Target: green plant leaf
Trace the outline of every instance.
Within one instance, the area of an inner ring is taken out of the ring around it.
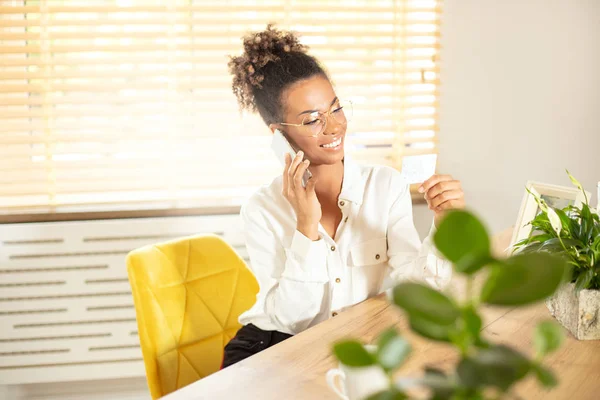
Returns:
[[[562,209],[567,213],[578,213],[579,211],[579,209],[573,205],[570,205]]]
[[[474,358],[475,362],[481,366],[496,367],[503,369],[506,368],[512,372],[512,376],[517,380],[524,378],[531,369],[531,362],[526,357],[516,350],[504,345],[498,345],[490,348],[479,351]]]
[[[545,234],[549,234],[552,237],[556,237],[557,235],[550,222],[548,214],[546,211],[542,211],[531,220],[530,223],[534,232],[537,231],[541,232]]]
[[[575,186],[581,190],[582,190],[582,186],[580,182],[570,173],[568,169],[566,169],[566,172],[572,183]]]
[[[444,377],[446,377],[446,373],[441,369],[435,367],[429,366],[425,366],[424,369],[425,374],[432,375],[436,375]]]
[[[375,359],[364,347],[360,342],[352,340],[347,340],[335,343],[333,349],[335,357],[343,364],[352,367],[362,367],[375,364]]]
[[[547,224],[548,228],[549,228],[548,232],[552,231],[552,229],[550,225],[549,217],[545,211],[542,211],[534,217],[531,221],[531,224],[535,226],[535,225],[542,224],[542,225]]]
[[[596,236],[595,235],[595,239],[590,247],[596,251],[600,251],[600,234]]]
[[[391,327],[381,332],[377,339],[377,349],[378,351],[390,341],[394,339],[396,337],[400,335],[394,327]]]
[[[466,332],[473,338],[473,342],[476,342],[479,337],[482,326],[482,321],[481,317],[477,314],[476,310],[472,306],[465,308],[462,312],[462,318],[464,322]]]
[[[581,227],[581,223],[580,222],[578,214],[577,216],[572,217],[575,218],[571,220],[571,234],[572,238],[579,240],[583,243],[582,239],[582,235],[583,231]]]
[[[567,233],[569,236],[571,233],[571,221],[569,217],[567,215],[564,210],[559,209],[555,209],[556,212],[561,220],[563,232]]]
[[[553,238],[554,236],[550,234],[541,234],[539,235],[531,236],[529,240],[531,241],[529,242],[542,242],[542,243]]]
[[[486,349],[492,347],[492,344],[486,340],[480,337],[479,337],[475,343],[473,344],[477,347],[482,349]]]
[[[533,342],[536,352],[542,356],[545,356],[559,348],[564,338],[564,334],[562,329],[559,325],[552,321],[543,321],[538,323],[535,329]]]
[[[457,373],[460,383],[466,387],[471,388],[479,388],[485,384],[485,377],[484,371],[480,369],[478,365],[472,360],[468,358],[463,358],[457,366]]]
[[[449,335],[452,342],[463,354],[466,354],[473,345],[480,347],[487,347],[487,344],[484,343],[480,336],[480,332],[482,325],[482,321],[481,319],[472,305],[469,305],[461,310],[461,316],[456,323],[456,329],[449,332]]]
[[[581,183],[567,170],[566,171],[570,179],[574,186],[575,186],[580,190],[581,190],[584,196],[586,205],[588,202],[587,195]]]
[[[515,254],[515,255],[520,254],[527,254],[532,253],[539,252],[543,244],[543,242],[532,242],[518,249],[518,250]]]
[[[581,228],[580,237],[583,242],[587,244],[591,241],[593,232],[594,224],[594,220],[590,209],[588,205],[584,203],[581,210]]]
[[[428,320],[443,325],[447,325],[453,323],[461,312],[452,300],[443,294],[423,284],[411,282],[404,282],[396,286],[393,291],[394,303],[398,306],[406,311],[410,316]]]
[[[451,399],[456,389],[456,386],[452,379],[448,377],[440,370],[426,367],[425,370],[425,374],[421,380],[421,384],[429,388],[432,393],[432,399],[441,400],[446,400]]]
[[[540,365],[534,365],[533,368],[535,373],[538,380],[544,387],[549,388],[555,387],[558,383],[556,378],[552,371]]]
[[[452,211],[443,219],[434,236],[434,242],[439,251],[450,261],[454,263],[457,271],[468,274],[472,274],[489,262],[490,254],[490,241],[489,236],[485,228],[479,220],[472,214],[466,211]]]
[[[594,277],[594,269],[589,268],[591,269],[587,269],[579,274],[576,280],[575,285],[575,290],[578,292],[582,290],[591,288],[591,284]]]
[[[528,244],[533,241],[534,241],[535,236],[531,236],[528,238],[526,238],[519,241],[512,246],[516,248],[518,247],[521,247]]]
[[[399,336],[397,332],[394,328],[390,328],[382,333],[379,337],[377,353],[377,358],[380,365],[387,371],[391,371],[399,367],[411,352],[411,346],[403,337]]]
[[[482,288],[481,299],[488,304],[503,305],[523,305],[542,300],[553,294],[558,287],[568,276],[567,262],[563,258],[544,253],[533,253],[531,254],[520,254],[498,262],[493,265],[491,272]]]
[[[394,388],[390,388],[390,389],[376,393],[368,397],[366,400],[404,400],[409,398],[402,392]]]
[[[591,250],[594,256],[594,260],[593,265],[595,266],[600,263],[600,232],[594,234],[596,235],[594,240],[590,246],[590,250]],[[598,225],[598,229],[600,229],[600,222]]]
[[[461,391],[456,393],[452,396],[451,400],[486,400],[487,398],[478,390],[464,390],[466,391]],[[430,399],[433,400],[438,400],[436,399]]]
[[[472,357],[462,360],[459,364],[457,371],[460,380],[466,387],[477,388],[483,386],[494,386],[499,388],[504,391],[508,390],[513,384],[527,375],[531,369],[531,362],[524,356],[512,348],[502,345],[498,345],[490,348],[481,350]]]
[[[472,254],[474,255],[466,255],[460,260],[454,264],[454,269],[458,272],[463,273],[468,275],[472,275],[483,267],[495,261],[490,255]]]
[[[409,318],[409,323],[412,330],[416,333],[426,338],[438,341],[451,342],[451,337],[456,330],[455,324],[445,325],[438,324],[429,320],[410,315]]]
[[[539,249],[539,251],[547,251],[551,253],[560,253],[564,252],[563,243],[566,248],[573,247],[581,246],[583,244],[579,240],[566,238],[562,239],[557,238],[551,238],[542,243],[542,245]],[[561,245],[561,240],[563,241]]]

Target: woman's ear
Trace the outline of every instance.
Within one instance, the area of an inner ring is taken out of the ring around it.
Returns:
[[[272,133],[272,134],[276,133],[274,132],[279,129],[279,125],[277,124],[269,124],[269,126],[268,126]]]

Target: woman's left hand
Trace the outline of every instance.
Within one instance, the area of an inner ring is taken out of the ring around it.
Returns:
[[[434,220],[436,228],[447,211],[454,209],[463,209],[465,206],[464,194],[460,180],[454,180],[452,176],[448,175],[433,175],[420,186],[418,192],[423,193],[429,207],[434,213]]]

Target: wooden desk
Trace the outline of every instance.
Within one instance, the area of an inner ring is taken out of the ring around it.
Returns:
[[[369,343],[382,331],[394,323],[413,345],[413,355],[400,371],[400,375],[419,376],[422,367],[429,364],[448,369],[456,359],[456,354],[449,346],[425,341],[409,332],[407,322],[400,312],[381,296],[356,305],[335,317],[237,364],[216,373],[163,398],[167,400],[187,400],[208,399],[212,400],[249,399],[273,400],[286,399],[337,399],[325,383],[325,372],[337,364],[330,351],[332,342],[343,337],[353,336]],[[533,378],[529,378],[518,386],[517,393],[524,399],[555,399],[590,400],[600,398],[600,341],[578,341],[569,335],[563,346],[549,357],[546,363],[560,379],[560,385],[551,392],[542,391]],[[524,352],[529,353],[534,325],[541,320],[551,318],[543,303],[523,309],[489,308],[485,310],[485,333],[491,340],[510,344]]]
[[[242,399],[273,400],[278,399],[318,400],[338,399],[326,385],[325,374],[328,369],[336,367],[337,363],[331,353],[331,344],[340,338],[353,337],[366,342],[372,342],[379,333],[394,324],[413,345],[413,354],[399,371],[399,375],[420,376],[422,369],[425,365],[433,365],[446,369],[450,368],[458,358],[456,352],[447,345],[425,341],[410,332],[407,321],[396,307],[390,304],[383,295],[350,307],[339,315],[258,354],[166,396],[164,400],[221,400]],[[546,365],[553,370],[560,380],[559,386],[550,392],[544,391],[532,377],[522,382],[516,392],[524,399],[587,400],[600,399],[600,341],[578,341],[569,335],[563,346],[546,360]],[[484,310],[484,334],[494,342],[508,343],[529,355],[534,327],[538,321],[552,318],[543,303],[523,309],[489,308]],[[506,248],[510,236],[508,230],[495,237],[495,248],[498,255]]]

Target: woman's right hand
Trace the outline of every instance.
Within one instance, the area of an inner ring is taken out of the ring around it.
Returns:
[[[285,156],[285,166],[283,176],[283,186],[282,193],[292,206],[297,216],[297,230],[310,239],[314,241],[319,240],[318,227],[322,215],[321,206],[316,195],[315,188],[316,180],[314,177],[308,180],[306,187],[302,187],[302,178],[309,165],[309,160],[302,161],[303,156],[303,152],[299,151],[293,161],[288,153]]]

